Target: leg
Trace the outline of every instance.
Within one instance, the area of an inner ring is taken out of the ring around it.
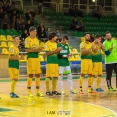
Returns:
[[[35,74],[35,79],[36,91],[36,96],[41,97],[43,97],[43,94],[39,92],[41,91],[39,91],[40,85],[40,75],[39,74]]]
[[[88,93],[92,93],[92,91],[93,91],[91,87],[93,83],[92,77],[93,71],[92,72],[93,68],[93,65],[92,60],[88,60],[88,68],[87,72],[88,76]]]
[[[57,77],[53,77],[52,82],[52,94],[55,95],[61,95],[61,93],[59,93],[56,91],[57,81]]]
[[[46,93],[49,92],[50,92],[50,77],[47,77],[45,81],[46,85]]]
[[[82,88],[84,80],[84,78],[85,74],[81,74],[79,80],[80,92],[82,95],[83,93]]]
[[[81,74],[79,80],[80,92],[78,93],[83,94],[82,87],[84,79],[85,74],[87,74],[88,68],[88,60],[81,60]]]
[[[32,82],[33,74],[29,74],[29,76],[27,80],[27,84],[28,94],[29,97],[33,97],[32,93],[31,95],[31,90]]]
[[[62,90],[64,90],[63,85],[63,77],[64,67],[60,66],[59,67],[59,75],[58,79],[60,87],[61,92],[66,93]]]
[[[114,66],[113,64],[106,64],[106,79],[108,88],[109,88],[113,87],[111,85],[111,81],[112,73]]]
[[[114,71],[116,75],[116,89],[117,87],[117,63],[115,63],[114,66]]]
[[[20,97],[15,94],[15,90],[16,84],[19,78],[19,69],[13,68],[9,68],[10,79],[11,78],[12,79],[11,84],[11,93],[10,94],[11,98],[18,98]]]

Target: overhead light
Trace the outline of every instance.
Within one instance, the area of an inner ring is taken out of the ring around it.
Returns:
[[[92,2],[95,2],[97,0],[92,0]]]

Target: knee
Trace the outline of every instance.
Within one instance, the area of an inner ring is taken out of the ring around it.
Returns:
[[[19,80],[15,78],[11,79],[17,82]]]
[[[68,74],[68,79],[71,80],[72,80],[72,74]]]
[[[88,74],[88,77],[92,77],[93,75],[92,74]]]
[[[33,74],[29,74],[29,78],[32,78],[33,76]]]
[[[59,74],[59,78],[57,78],[61,81],[63,78],[63,74]]]
[[[84,77],[85,75],[86,74],[81,74],[81,77]]]
[[[38,78],[40,77],[40,74],[35,74],[35,77]]]

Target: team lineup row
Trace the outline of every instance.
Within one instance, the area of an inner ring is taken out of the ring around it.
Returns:
[[[101,45],[100,35],[96,35],[95,38],[94,42],[92,43],[89,42],[90,38],[90,34],[88,33],[84,33],[85,41],[80,44],[81,56],[81,73],[79,81],[80,90],[79,93],[83,95],[83,88],[82,90],[84,76],[88,74],[88,93],[95,93],[95,92],[92,87],[94,76],[97,76],[97,82],[96,91],[104,91],[100,86],[102,71],[102,57],[101,53],[102,49],[105,53],[105,57],[106,67],[107,76],[106,81],[107,79],[108,89],[111,91],[116,91],[112,88],[111,83],[111,78],[113,69],[114,69],[116,74],[117,68],[117,56],[116,58],[117,52],[117,41],[111,39],[111,35],[110,32],[107,32],[106,35],[107,40],[102,44]],[[44,51],[46,52],[45,57],[46,55],[46,77],[45,81],[46,87],[46,95],[50,96],[54,95],[58,95],[65,94],[65,92],[63,86],[63,75],[64,71],[66,73],[68,78],[69,88],[70,93],[74,94],[78,93],[73,89],[73,86],[71,70],[68,59],[71,55],[69,51],[68,39],[67,35],[63,37],[61,43],[57,44],[56,41],[57,37],[56,33],[50,33],[49,38],[45,45]],[[32,81],[33,75],[35,75],[36,95],[37,97],[41,97],[44,95],[39,91],[40,85],[40,76],[41,72],[40,61],[38,55],[39,52],[43,51],[43,49],[39,47],[39,41],[36,37],[37,32],[35,27],[30,27],[29,32],[30,32],[30,36],[25,39],[25,50],[27,53],[27,72],[28,76],[27,81],[28,97],[33,97],[33,95],[31,91]],[[19,78],[19,60],[25,59],[24,58],[25,54],[22,54],[20,58],[19,55],[19,51],[18,47],[19,41],[19,37],[14,35],[13,40],[13,44],[9,49],[9,70],[10,78],[12,79],[11,84],[11,91],[10,96],[13,98],[19,98],[19,96],[18,95],[14,93],[16,84]],[[59,83],[61,92],[60,93],[56,91],[57,79],[58,78]],[[52,78],[52,91],[50,91],[50,78]]]

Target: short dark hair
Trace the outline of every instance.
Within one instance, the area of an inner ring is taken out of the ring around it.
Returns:
[[[102,36],[98,34],[96,36],[95,34],[95,39],[99,38],[100,37]]]
[[[84,35],[85,37],[87,34],[91,34],[89,32],[85,32]]]
[[[66,36],[62,37],[65,38],[67,41],[68,39],[68,37]]]
[[[49,34],[49,40],[53,40],[51,39],[57,36],[58,35],[54,32],[53,32]]]
[[[106,31],[105,34],[105,35],[109,33],[110,33],[110,31]]]
[[[17,35],[12,36],[13,39],[15,39],[15,38],[20,36]]]
[[[58,30],[60,29],[55,29]]]
[[[36,30],[36,28],[32,26],[32,27],[29,28],[29,32]]]

